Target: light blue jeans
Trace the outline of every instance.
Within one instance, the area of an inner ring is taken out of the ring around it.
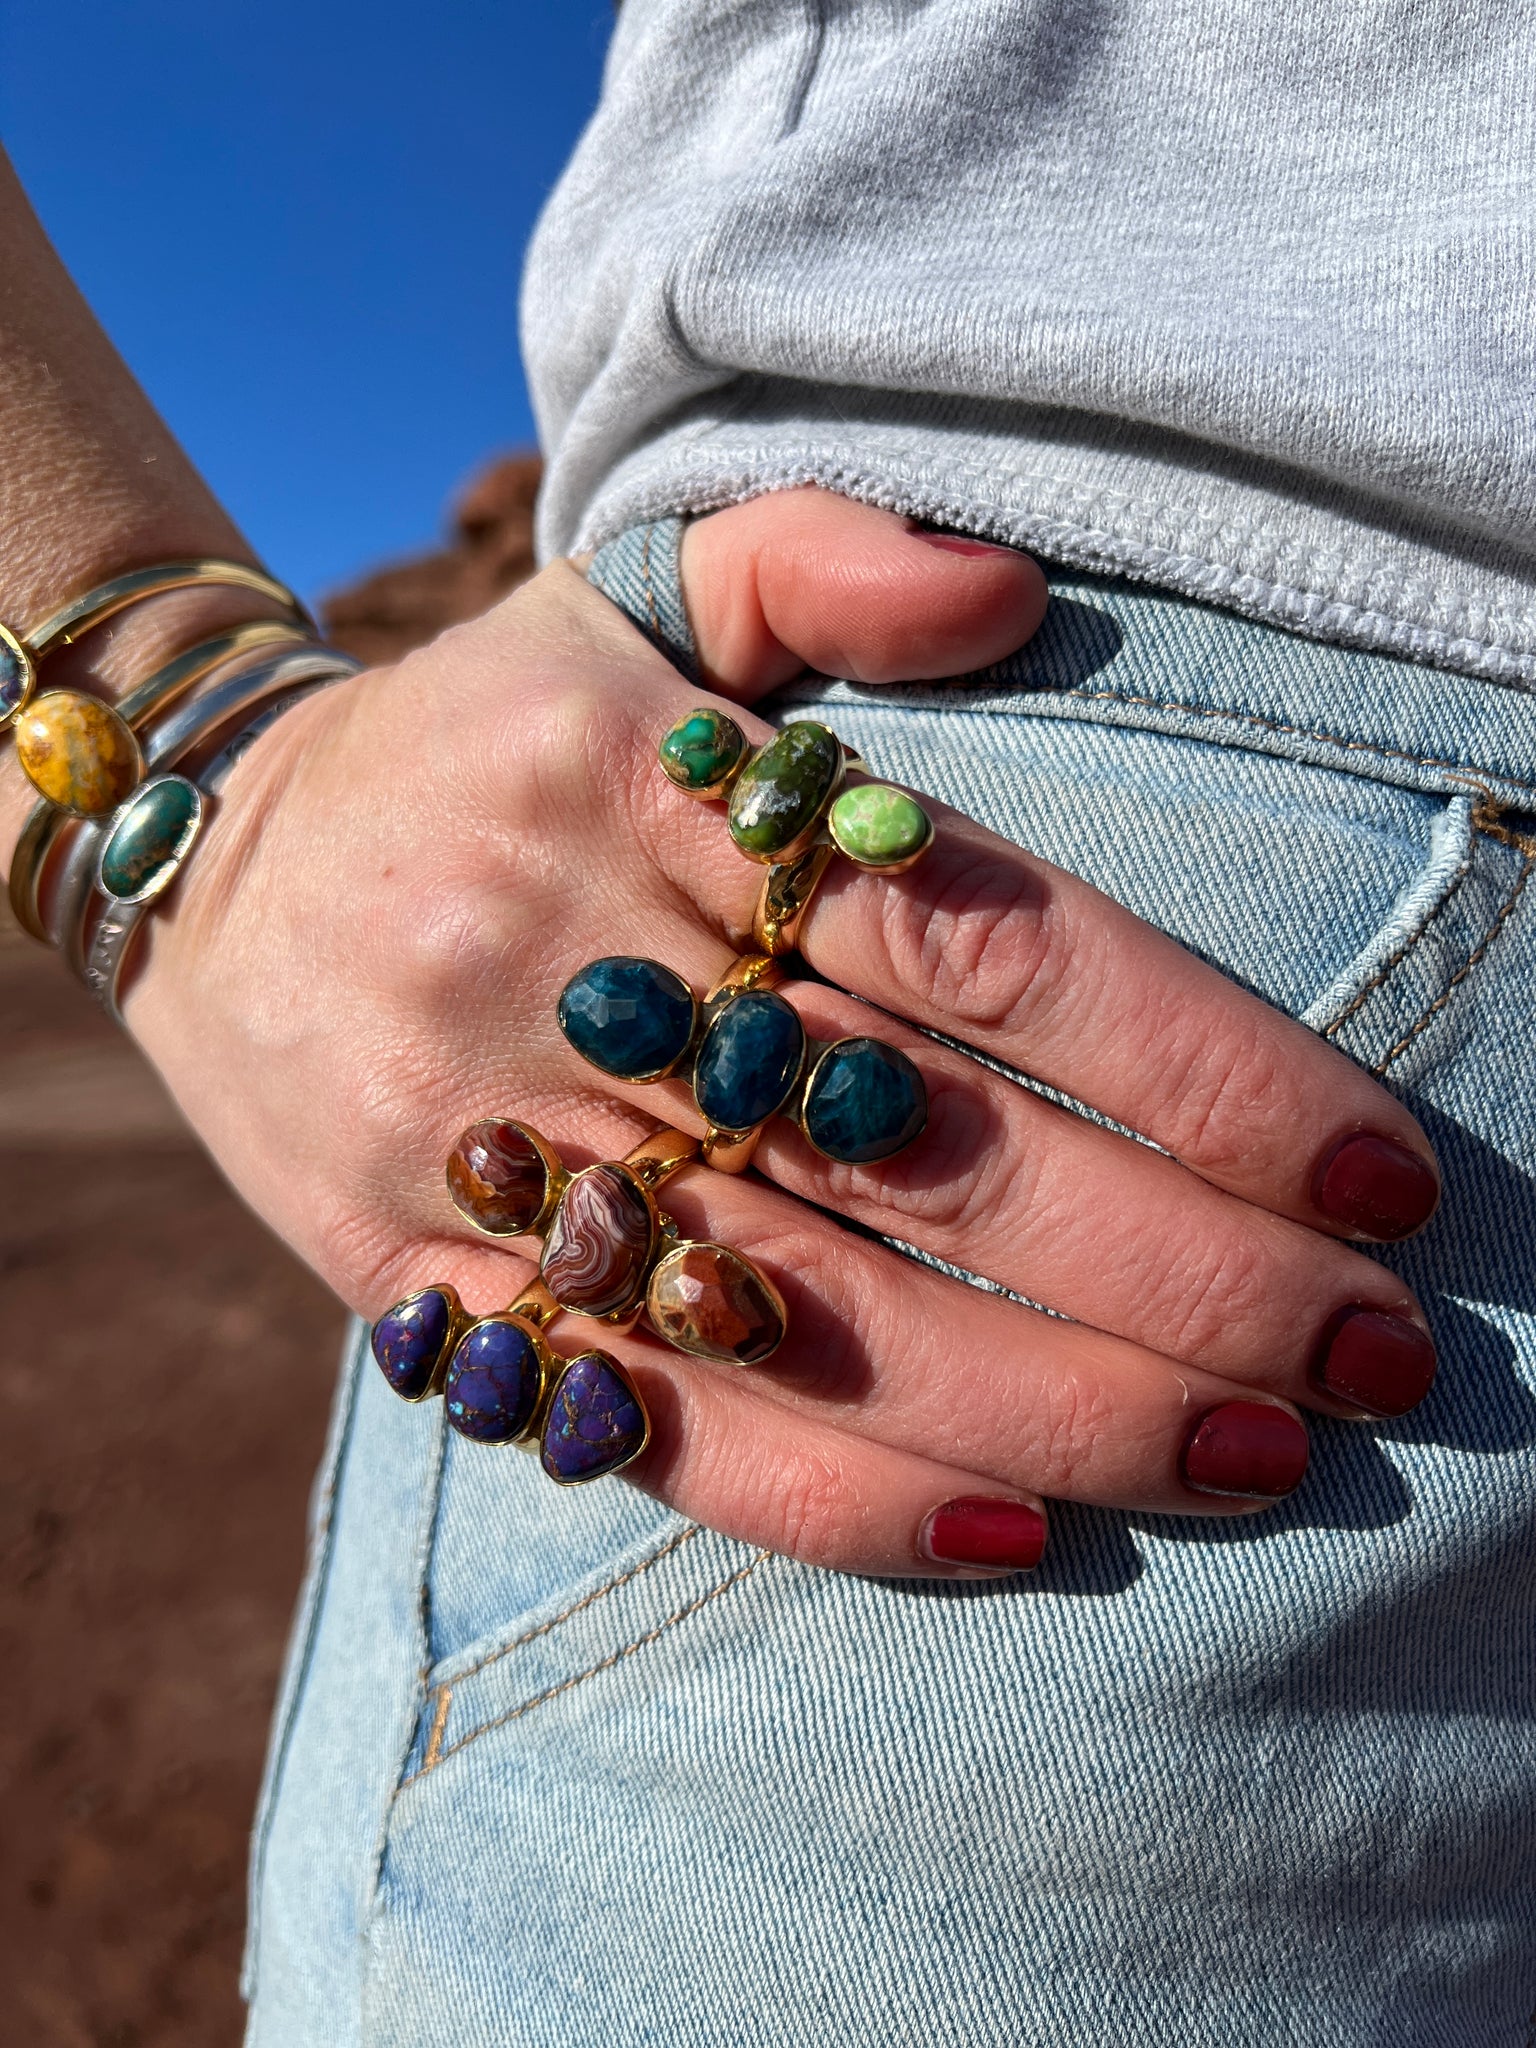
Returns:
[[[1391,1254],[1430,1311],[1444,1362],[1431,1399],[1398,1424],[1315,1424],[1314,1468],[1299,1494],[1255,1521],[1172,1520],[1058,1507],[1041,1571],[1010,1583],[872,1583],[815,1572],[692,1526],[617,1480],[559,1493],[530,1460],[445,1433],[441,1407],[398,1404],[356,1342],[347,1360],[255,1845],[248,1987],[258,2048],[888,2048],[1247,2048],[1525,2048],[1536,2002],[1536,1742],[1532,1735],[1536,1490],[1536,1084],[1536,896],[1521,815],[1536,805],[1536,701],[1512,690],[1310,642],[1149,591],[1065,575],[1037,643],[1013,669],[960,688],[795,687],[777,703],[822,714],[881,771],[935,793],[1095,882],[1333,1040],[1411,1103],[1444,1163],[1446,1204],[1425,1237]],[[671,530],[655,531],[648,573],[666,574]],[[634,545],[609,586],[633,594]]]

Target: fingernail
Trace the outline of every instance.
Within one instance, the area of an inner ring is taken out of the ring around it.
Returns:
[[[1345,1138],[1324,1157],[1317,1174],[1314,1196],[1319,1211],[1353,1231],[1379,1239],[1399,1239],[1419,1229],[1434,1212],[1441,1190],[1437,1173],[1422,1157],[1390,1139],[1362,1133]]]
[[[1017,550],[964,535],[914,529],[914,536],[932,547],[966,557],[976,557],[1018,554]]]
[[[1341,1310],[1326,1327],[1312,1376],[1320,1387],[1335,1397],[1379,1417],[1399,1416],[1416,1406],[1427,1394],[1435,1376],[1437,1361],[1436,1347],[1427,1332],[1404,1317],[1357,1307]]]
[[[1276,1500],[1297,1488],[1308,1466],[1309,1440],[1305,1426],[1290,1412],[1273,1404],[1233,1401],[1208,1411],[1198,1422],[1187,1440],[1181,1460],[1181,1474],[1187,1486],[1198,1492],[1233,1497]]]
[[[931,1511],[920,1527],[916,1547],[919,1555],[932,1563],[973,1566],[1009,1571],[1030,1570],[1038,1563],[1046,1544],[1047,1526],[1044,1516],[1031,1506],[1011,1499],[976,1496],[956,1498]]]

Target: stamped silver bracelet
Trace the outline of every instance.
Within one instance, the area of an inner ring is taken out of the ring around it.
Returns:
[[[239,702],[208,711],[191,736],[177,735],[174,752],[168,735],[162,759],[178,758],[200,738],[253,700],[268,697],[255,716],[192,779],[180,778],[196,796],[200,824],[203,800],[215,796],[241,758],[272,725],[298,702],[360,671],[362,664],[331,650],[320,650],[267,665],[267,688],[261,692],[252,691]],[[125,1024],[118,1003],[118,988],[125,961],[140,924],[159,896],[159,889],[131,901],[110,898],[86,946],[79,976],[115,1022]],[[180,849],[165,886],[180,873],[195,832]],[[109,832],[97,841],[99,862]],[[231,694],[236,681],[251,682],[253,677],[229,678]],[[88,871],[88,883],[94,879],[95,868]]]
[[[128,800],[129,807],[152,802],[167,773],[211,733],[277,692],[318,677],[338,680],[338,665],[346,662],[351,673],[350,658],[314,644],[217,672],[208,686],[165,713],[143,736],[146,779]],[[46,932],[77,979],[84,980],[86,934],[102,849],[123,812],[123,808],[106,818],[81,821],[62,860],[46,922]]]

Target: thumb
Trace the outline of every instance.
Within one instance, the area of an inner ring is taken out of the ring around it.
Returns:
[[[1030,556],[964,535],[923,532],[911,520],[814,488],[774,493],[696,520],[684,532],[680,560],[683,591],[705,679],[721,693],[745,704],[809,668],[866,683],[956,676],[1003,658],[1031,639],[1048,604],[1045,575]]]

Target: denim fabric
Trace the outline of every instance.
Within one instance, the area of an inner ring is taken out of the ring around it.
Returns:
[[[675,517],[630,528],[596,553],[588,571],[588,580],[623,610],[651,644],[669,657],[689,681],[699,681],[697,652],[682,593],[678,555],[685,522]]]
[[[594,117],[551,198],[529,251],[522,306],[524,354],[548,468],[538,518],[545,555],[593,547],[636,523],[808,482],[1103,573],[1128,575],[1322,638],[1536,687],[1536,91],[1536,0],[1220,0],[623,0]]]
[[[1517,693],[1291,637],[1144,589],[1060,576],[1045,628],[1024,659],[963,686],[873,690],[812,680],[780,695],[776,716],[816,708],[879,769],[930,790],[1094,881],[1338,1043],[1411,1103],[1445,1165],[1446,1204],[1425,1237],[1390,1254],[1430,1311],[1444,1362],[1431,1399],[1397,1424],[1314,1424],[1314,1468],[1297,1496],[1253,1522],[1158,1518],[1058,1507],[1041,1571],[1001,1585],[867,1582],[812,1571],[696,1528],[617,1481],[559,1494],[528,1458],[448,1439],[439,1406],[404,1408],[354,1346],[256,1847],[250,1977],[255,2048],[801,2048],[834,2040],[853,2048],[1523,2048],[1536,2004],[1536,1749],[1531,1730],[1536,1592],[1536,1097],[1530,1058],[1536,931],[1524,813],[1536,804],[1536,703]]]

